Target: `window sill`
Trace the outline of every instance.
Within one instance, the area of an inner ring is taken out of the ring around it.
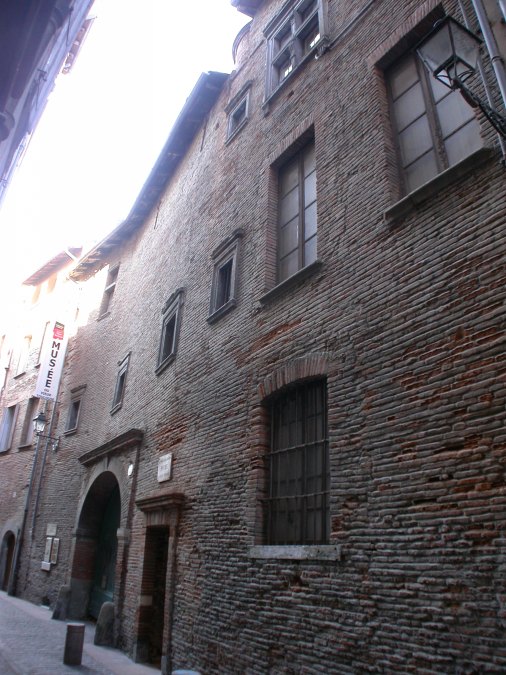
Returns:
[[[273,288],[262,296],[259,300],[262,305],[268,304],[272,300],[285,293],[289,289],[316,273],[324,266],[321,260],[317,260],[304,268],[303,268]]]
[[[325,561],[337,561],[341,560],[341,547],[338,545],[260,545],[250,547],[248,554],[250,558],[265,560],[302,560]]]
[[[104,319],[111,315],[110,314],[111,312],[109,311],[107,311],[102,314],[98,316],[97,321],[102,321],[100,320]]]
[[[119,410],[120,410],[122,406],[122,402],[121,402],[117,404],[110,410],[110,414],[112,415],[114,414]]]
[[[217,309],[206,319],[209,324],[213,324],[230,311],[236,307],[237,303],[235,299],[236,298],[232,298],[223,305]]]
[[[78,429],[76,428],[78,427],[73,427],[75,428],[65,430],[64,432],[64,436],[70,436],[76,434]]]
[[[162,373],[171,363],[173,363],[176,357],[175,353],[173,353],[168,356],[164,361],[159,364],[155,370],[155,374],[158,375]]]
[[[26,374],[26,370],[21,371],[23,372],[18,373],[12,377],[14,378],[12,379],[16,379],[20,378]]]
[[[384,222],[389,225],[394,224],[406,216],[440,191],[458,180],[465,177],[474,169],[490,160],[495,154],[494,148],[484,147],[471,154],[460,162],[439,174],[429,181],[407,195],[384,211],[383,216]]]
[[[18,451],[22,451],[31,450],[33,449],[33,444],[31,443],[26,443],[18,446]]]

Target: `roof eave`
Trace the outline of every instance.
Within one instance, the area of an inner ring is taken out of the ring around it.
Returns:
[[[85,281],[106,265],[110,251],[130,237],[144,222],[160,198],[164,190],[176,171],[178,166],[206,117],[214,105],[229,74],[212,72],[202,73],[184,105],[173,126],[166,143],[159,157],[126,219],[83,257],[79,264],[75,267],[70,276],[74,281]]]

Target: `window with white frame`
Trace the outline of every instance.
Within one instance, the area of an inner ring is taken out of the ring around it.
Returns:
[[[287,5],[279,15],[275,17],[267,27],[265,33],[268,43],[268,65],[266,95],[268,96],[277,89],[300,64],[322,44],[325,32],[324,27],[324,16],[322,4],[323,0],[300,0]]]
[[[385,77],[389,93],[392,121],[397,148],[399,165],[404,193],[409,193],[482,147],[479,124],[472,108],[467,104],[459,93],[450,90],[430,75],[416,54],[410,52],[398,60],[385,71]]]
[[[210,307],[210,314],[207,320],[209,323],[213,323],[237,305],[237,281],[238,255],[240,242],[244,235],[243,230],[238,229],[213,252],[214,265]]]
[[[177,289],[170,297],[165,304],[162,313],[162,328],[157,361],[156,374],[161,373],[168,365],[174,361],[177,351],[179,334],[181,319],[181,309],[183,298],[183,289]]]
[[[126,385],[126,381],[130,355],[128,354],[123,360],[118,363],[118,370],[112,405],[111,412],[112,414],[121,408],[123,402]]]
[[[4,408],[4,410],[0,427],[0,452],[7,452],[11,447],[16,423],[18,408],[17,404]]]

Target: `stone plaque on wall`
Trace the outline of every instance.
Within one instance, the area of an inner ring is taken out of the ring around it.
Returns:
[[[164,455],[159,458],[158,469],[158,473],[157,477],[159,482],[169,481],[171,477],[172,459],[172,452]]]

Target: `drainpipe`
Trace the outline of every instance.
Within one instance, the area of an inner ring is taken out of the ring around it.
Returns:
[[[496,41],[489,23],[488,18],[482,0],[471,0],[475,12],[478,20],[497,80],[500,91],[502,96],[503,104],[506,108],[506,72],[503,59],[498,49]],[[505,15],[505,1],[501,0],[501,10]]]
[[[41,438],[37,436],[37,441],[34,454],[28,488],[25,503],[22,522],[16,542],[14,556],[13,567],[8,589],[8,595],[14,596],[16,595],[19,570],[20,555],[23,543],[24,535],[33,486],[35,476]],[[44,402],[43,412],[45,412],[47,406],[47,402]]]
[[[494,108],[494,105],[492,93],[486,77],[481,59],[478,59],[478,69],[484,88],[487,101],[490,107]],[[462,0],[459,0],[459,8],[464,21],[465,26],[470,30],[472,30],[471,23],[467,12],[463,5]],[[506,143],[504,138],[500,134],[496,134],[499,140],[499,144],[502,152],[502,162],[503,166],[506,166]],[[498,54],[497,46],[491,30],[487,21],[487,25],[494,41],[496,51]],[[504,65],[500,56],[498,57],[503,73],[504,73]],[[506,0],[501,0],[505,4],[506,6]],[[477,0],[481,3],[481,0]]]
[[[46,462],[48,447],[50,443],[49,439],[46,439],[42,461],[38,484],[32,516],[31,527],[31,541],[34,537],[34,531],[40,497],[44,471]],[[49,424],[49,428],[47,435],[51,437],[52,433],[58,400],[58,398],[60,383],[59,383],[57,392],[53,407]]]
[[[499,4],[503,17],[504,21],[506,21],[506,0],[499,0]]]

